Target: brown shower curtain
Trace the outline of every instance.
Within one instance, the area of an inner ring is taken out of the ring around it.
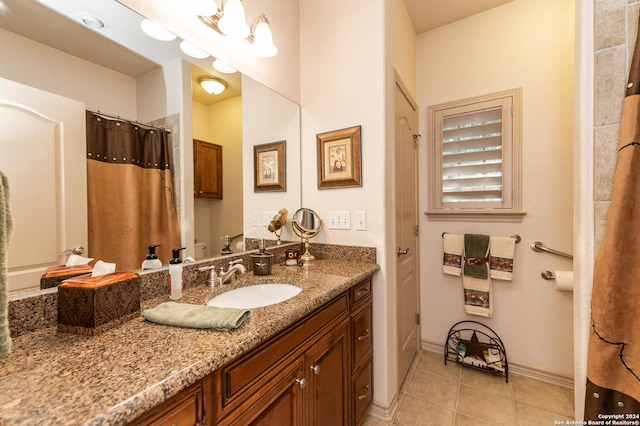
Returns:
[[[86,115],[87,153],[89,256],[101,261],[116,263],[116,270],[139,269],[148,251],[147,245],[160,244],[156,251],[163,264],[167,265],[171,255],[171,248],[180,247],[180,233],[171,179],[168,132],[160,129],[152,129],[122,120],[114,120],[87,110]]]
[[[586,398],[585,403],[585,420],[601,421],[614,418],[602,416],[620,414],[616,420],[635,422],[640,414],[640,225],[637,221],[640,219],[640,37],[636,41],[623,108],[621,129],[618,147],[618,160],[615,174],[612,199],[608,215],[606,232],[595,261],[591,314],[592,321],[589,339]]]

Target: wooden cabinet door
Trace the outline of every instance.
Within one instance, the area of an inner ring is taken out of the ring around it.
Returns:
[[[222,146],[211,143],[198,140],[194,140],[194,194],[196,198],[213,198],[222,199]]]
[[[348,321],[344,322],[332,332],[322,337],[307,351],[306,356],[308,369],[309,387],[308,422],[312,425],[324,426],[329,425],[335,426],[348,424],[349,415],[348,402],[348,386],[350,382],[349,371],[349,332]]]

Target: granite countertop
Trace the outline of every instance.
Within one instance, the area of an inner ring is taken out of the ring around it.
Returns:
[[[379,268],[376,264],[318,260],[308,267],[288,267],[275,265],[271,276],[258,277],[249,272],[215,291],[218,293],[255,282],[284,282],[299,285],[303,290],[299,295],[279,304],[251,310],[251,315],[238,330],[222,331],[182,328],[150,323],[139,317],[96,336],[86,336],[56,332],[55,327],[13,338],[13,348],[10,354],[0,360],[0,425],[27,424],[50,425],[124,425],[278,332],[284,329],[349,288],[372,275]],[[204,282],[201,287],[187,290],[180,303],[202,304],[209,291]],[[169,300],[166,296],[141,303],[142,310]]]

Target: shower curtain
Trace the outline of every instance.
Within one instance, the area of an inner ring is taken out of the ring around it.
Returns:
[[[640,36],[636,41],[623,108],[622,120],[612,198],[607,221],[607,229],[595,261],[591,313],[592,322],[589,339],[587,374],[587,388],[585,398],[585,420],[603,421],[603,415],[621,414],[620,420],[636,422],[640,413],[640,227],[637,221],[640,216]]]
[[[86,115],[87,147],[88,212],[88,229],[89,257],[106,262],[116,263],[116,270],[139,269],[148,251],[147,246],[161,244],[155,251],[164,265],[168,264],[172,248],[180,247],[181,239],[173,193],[170,166],[170,154],[167,131],[139,125],[123,120],[115,120],[87,110]]]

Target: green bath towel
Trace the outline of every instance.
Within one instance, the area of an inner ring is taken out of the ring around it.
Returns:
[[[481,279],[487,279],[489,267],[488,261],[490,237],[488,235],[474,234],[464,234],[464,266],[463,273],[465,276],[469,276]],[[467,263],[466,259],[476,259],[480,263],[474,264]]]
[[[221,308],[204,305],[195,305],[172,302],[165,302],[153,308],[147,309],[142,312],[142,316],[147,320],[153,322],[166,325],[194,328],[218,329],[222,330],[235,329],[241,326],[244,321],[250,314],[249,310],[229,308]]]

